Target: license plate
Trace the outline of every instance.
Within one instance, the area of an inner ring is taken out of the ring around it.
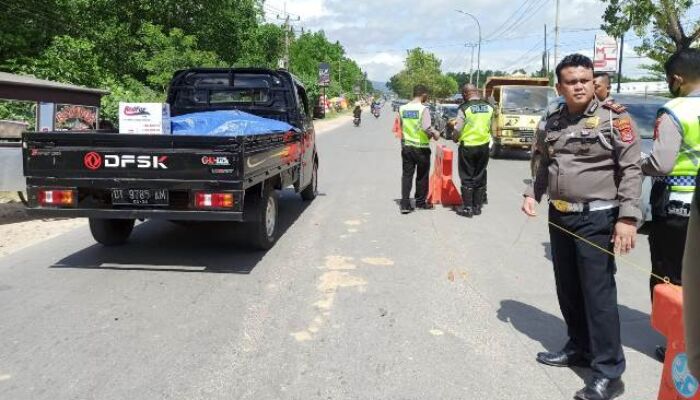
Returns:
[[[111,197],[112,197],[112,205],[126,205],[149,206],[165,206],[169,205],[169,193],[167,189],[112,189]]]

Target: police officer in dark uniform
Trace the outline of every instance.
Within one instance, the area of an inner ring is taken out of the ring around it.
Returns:
[[[564,58],[556,68],[558,92],[563,95],[566,102],[539,125],[534,151],[540,160],[532,183],[526,192],[522,210],[529,216],[536,216],[535,206],[544,193],[548,193],[551,249],[559,304],[568,329],[568,341],[561,351],[538,353],[537,361],[547,365],[565,367],[585,362],[593,369],[593,379],[575,395],[575,399],[588,400],[612,399],[625,392],[621,376],[625,368],[625,360],[621,344],[616,285],[614,276],[616,269],[614,257],[579,239],[575,235],[612,252],[625,254],[635,247],[636,225],[641,218],[639,203],[642,176],[640,167],[641,155],[639,141],[625,108],[613,102],[602,103],[595,97],[593,85],[593,64],[589,58],[577,53]]]

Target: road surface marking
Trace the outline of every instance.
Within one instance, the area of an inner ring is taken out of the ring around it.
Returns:
[[[396,265],[394,261],[390,259],[381,257],[375,258],[367,257],[369,258],[364,258],[360,260],[364,263],[375,266],[391,266]]]
[[[310,341],[321,329],[332,309],[339,289],[343,288],[356,287],[360,289],[368,283],[365,279],[352,275],[349,271],[357,269],[356,265],[351,263],[354,259],[350,257],[336,255],[326,256],[325,266],[321,268],[327,270],[319,278],[317,289],[322,297],[312,305],[316,308],[317,314],[304,330],[290,334],[299,342]]]
[[[437,329],[431,329],[430,332],[433,336],[443,336],[444,334],[445,333],[441,330]]]

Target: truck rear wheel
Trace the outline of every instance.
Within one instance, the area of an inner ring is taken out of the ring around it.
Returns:
[[[251,235],[250,240],[252,246],[257,249],[262,250],[268,250],[273,247],[276,242],[278,233],[278,215],[279,205],[277,192],[271,188],[266,188],[263,193],[262,197],[256,197],[254,201],[255,203],[253,207],[255,218],[249,223]]]
[[[310,184],[306,188],[301,191],[301,196],[304,201],[310,201],[314,200],[317,196],[318,192],[318,163],[314,162],[314,165],[312,173],[312,179]]]
[[[105,219],[89,218],[89,225],[93,238],[98,242],[106,246],[113,246],[125,244],[133,229],[135,221],[132,219]]]

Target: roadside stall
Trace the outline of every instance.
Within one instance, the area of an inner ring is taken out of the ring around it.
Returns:
[[[0,72],[0,100],[19,101],[31,102],[35,103],[34,122],[37,131],[74,130],[99,129],[99,112],[101,97],[109,93],[102,90],[38,79],[33,77]],[[29,127],[28,121],[16,121],[0,120],[0,191],[24,192],[25,188],[25,182],[22,169],[21,133]]]

